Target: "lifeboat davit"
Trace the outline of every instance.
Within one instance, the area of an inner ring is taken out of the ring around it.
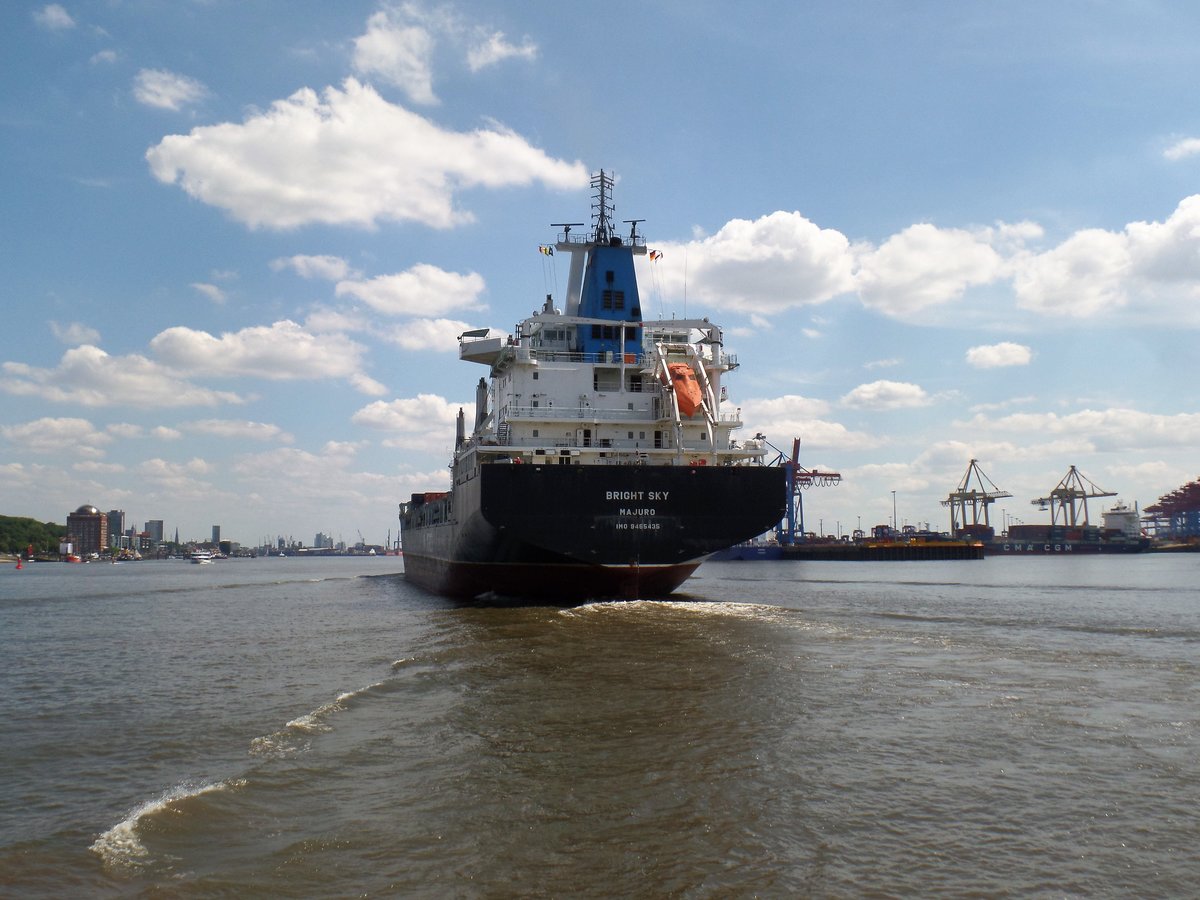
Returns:
[[[683,363],[668,364],[668,368],[681,415],[691,417],[702,404],[702,394],[693,369],[690,365]]]

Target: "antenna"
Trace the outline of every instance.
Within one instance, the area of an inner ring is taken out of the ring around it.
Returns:
[[[591,186],[595,192],[592,206],[595,225],[594,242],[602,244],[608,243],[611,232],[610,219],[615,211],[611,198],[611,193],[614,182],[612,176],[600,170],[599,174],[592,177]]]

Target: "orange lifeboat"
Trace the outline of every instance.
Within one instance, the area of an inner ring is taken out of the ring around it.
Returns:
[[[702,404],[702,394],[693,369],[690,365],[683,363],[671,363],[668,368],[681,415],[691,417]]]

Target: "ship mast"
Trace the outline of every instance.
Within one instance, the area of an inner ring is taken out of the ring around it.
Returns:
[[[592,176],[591,187],[595,193],[592,204],[594,228],[593,233],[593,241],[598,244],[608,244],[612,234],[611,219],[615,212],[611,197],[611,193],[614,182],[612,176],[601,169],[597,175]]]

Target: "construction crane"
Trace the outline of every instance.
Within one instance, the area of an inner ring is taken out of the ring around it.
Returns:
[[[1067,474],[1051,492],[1049,496],[1032,500],[1031,504],[1043,510],[1051,508],[1051,526],[1059,524],[1059,514],[1062,514],[1062,525],[1067,527],[1086,526],[1088,522],[1087,499],[1116,496],[1115,492],[1104,491],[1084,476],[1072,464]]]
[[[976,459],[971,459],[965,474],[955,491],[951,492],[946,500],[941,501],[942,506],[951,508],[951,536],[958,537],[961,530],[970,531],[972,526],[981,526],[990,527],[989,507],[997,499],[1012,497],[1011,493],[999,489],[980,469]]]
[[[773,464],[784,464],[788,474],[788,501],[784,519],[777,528],[777,538],[780,545],[796,543],[798,539],[802,541],[805,533],[803,510],[802,491],[812,487],[823,487],[836,486],[841,483],[841,473],[807,469],[798,463],[801,438],[794,438],[790,460],[786,461],[782,452],[760,434],[755,437],[770,446],[779,454]]]

